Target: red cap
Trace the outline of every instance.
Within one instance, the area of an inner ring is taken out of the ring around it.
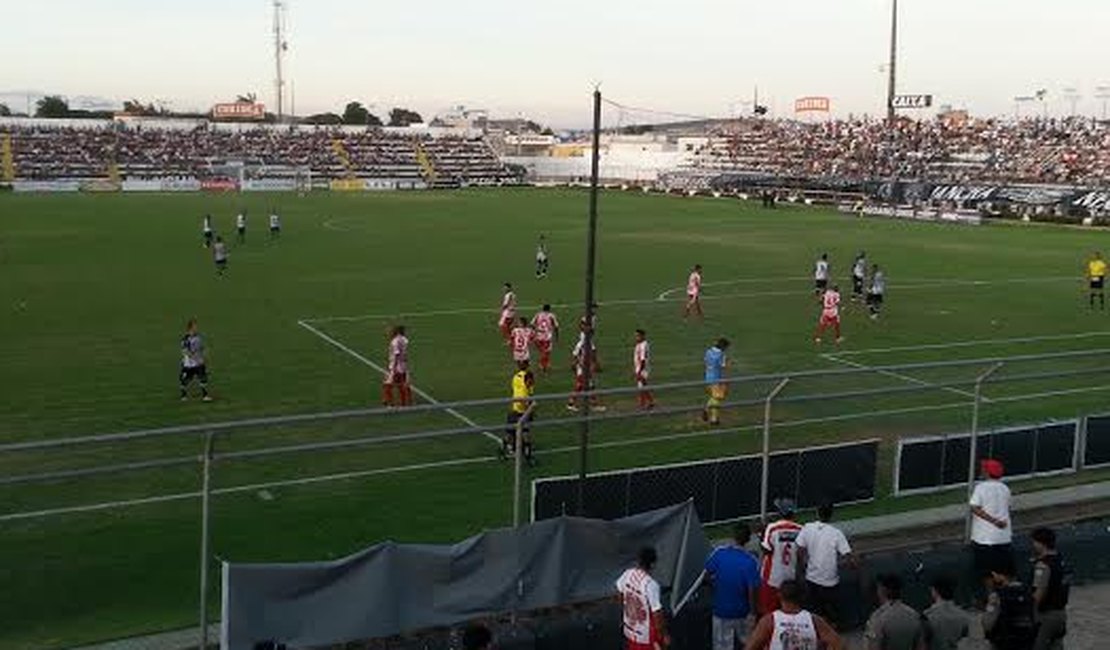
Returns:
[[[995,459],[988,458],[981,461],[981,468],[982,472],[992,479],[1001,479],[1004,473],[1004,468],[1002,463]]]

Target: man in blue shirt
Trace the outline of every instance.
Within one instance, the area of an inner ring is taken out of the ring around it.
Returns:
[[[713,587],[713,616],[712,620],[713,650],[732,650],[743,645],[753,623],[759,580],[757,563],[754,557],[743,548],[751,534],[747,524],[740,523],[735,527],[733,543],[715,548],[706,560],[705,572]]]
[[[704,357],[705,365],[705,382],[709,397],[702,415],[702,419],[712,425],[719,425],[719,406],[725,399],[727,392],[727,386],[724,382],[724,373],[728,362],[725,352],[729,346],[729,341],[721,337],[715,344],[707,350]]]

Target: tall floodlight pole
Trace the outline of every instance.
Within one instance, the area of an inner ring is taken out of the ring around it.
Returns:
[[[286,46],[283,36],[282,15],[283,5],[282,0],[274,0],[273,4],[274,10],[274,21],[273,25],[274,39],[274,50],[276,73],[275,83],[276,99],[276,111],[278,122],[283,121],[284,112],[283,107],[283,90],[284,86],[283,73],[283,58]]]
[[[1101,100],[1102,104],[1102,120],[1106,120],[1108,115],[1107,110],[1107,103],[1110,98],[1110,86],[1099,86],[1095,88],[1096,93],[1095,98]]]
[[[898,0],[892,0],[891,28],[890,33],[890,46],[888,68],[887,111],[887,119],[889,123],[893,124],[895,117],[894,101],[896,89],[896,66],[897,44],[898,8]]]
[[[602,97],[599,89],[595,89],[593,96],[593,122],[591,168],[591,181],[589,202],[584,310],[585,318],[583,354],[586,358],[582,361],[583,379],[588,393],[592,385],[594,303],[597,212],[599,172],[601,114],[601,103]],[[577,516],[586,516],[584,508],[590,426],[590,404],[591,398],[587,397],[582,405],[579,444],[579,478],[577,486]]]

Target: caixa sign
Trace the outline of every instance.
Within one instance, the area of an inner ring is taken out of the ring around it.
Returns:
[[[933,96],[928,94],[917,94],[913,95],[897,95],[893,97],[891,105],[896,109],[914,109],[927,108],[932,105]]]

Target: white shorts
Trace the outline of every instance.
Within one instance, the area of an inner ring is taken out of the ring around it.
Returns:
[[[712,624],[713,650],[733,650],[737,647],[743,647],[749,632],[749,618],[737,619],[724,619],[713,616]]]

